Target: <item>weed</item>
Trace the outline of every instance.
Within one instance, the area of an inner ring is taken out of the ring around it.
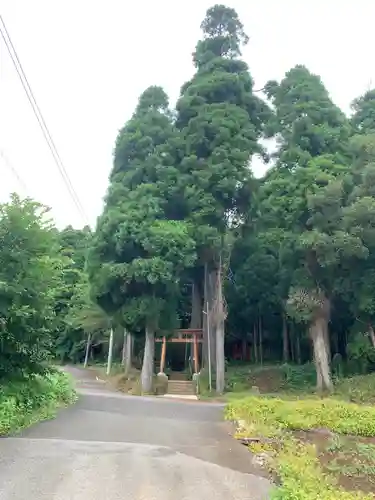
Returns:
[[[58,407],[64,405],[71,403],[76,399],[76,394],[73,388],[72,382],[69,376],[59,371],[52,370],[43,376],[38,375],[19,381],[9,381],[1,386],[0,393],[0,436],[9,434],[32,424],[40,420],[53,417]]]

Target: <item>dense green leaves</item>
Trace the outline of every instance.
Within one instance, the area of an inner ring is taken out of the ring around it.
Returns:
[[[159,87],[151,87],[140,96],[139,103],[132,118],[120,132],[116,144],[113,169],[104,212],[99,221],[89,261],[89,268],[93,297],[108,314],[120,314],[122,322],[133,331],[144,328],[150,322],[157,326],[160,318],[169,307],[170,299],[179,292],[180,275],[186,267],[193,265],[195,256],[195,244],[189,235],[189,226],[181,220],[168,218],[169,195],[174,198],[173,185],[176,178],[173,166],[168,169],[166,163],[169,158],[167,140],[176,137],[165,93]]]
[[[141,94],[133,113],[117,136],[104,208],[93,235],[89,228],[56,230],[47,222],[42,206],[14,197],[10,204],[0,206],[0,326],[1,330],[0,375],[8,371],[19,373],[41,370],[51,351],[61,359],[77,361],[83,358],[88,334],[97,347],[106,342],[111,328],[122,338],[124,327],[144,339],[146,366],[154,357],[153,335],[191,324],[204,324],[204,355],[208,345],[207,317],[201,311],[209,307],[212,346],[211,353],[219,392],[223,391],[224,355],[224,321],[227,311],[226,350],[234,338],[250,343],[255,359],[265,356],[316,360],[318,386],[330,389],[330,358],[336,353],[345,358],[363,353],[367,360],[373,360],[375,308],[375,90],[370,90],[353,102],[353,116],[347,117],[334,103],[320,78],[301,64],[289,69],[280,82],[270,81],[265,86],[266,100],[258,97],[247,63],[241,59],[241,48],[250,41],[235,10],[223,5],[215,5],[207,11],[193,58],[195,73],[182,87],[175,109],[171,109],[164,89],[152,85]],[[263,179],[254,179],[251,167],[254,154],[274,161]],[[277,150],[270,156],[261,144],[262,138],[276,138]]]
[[[0,378],[9,375],[20,376],[39,372],[44,369],[44,363],[51,353],[53,329],[56,325],[55,314],[56,291],[59,285],[60,273],[60,264],[58,256],[58,244],[52,227],[47,217],[48,211],[40,205],[30,200],[20,200],[15,194],[9,203],[0,206],[0,334],[1,341],[0,358]]]

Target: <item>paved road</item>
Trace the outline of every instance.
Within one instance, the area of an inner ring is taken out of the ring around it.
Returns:
[[[222,408],[218,405],[167,400],[158,398],[140,398],[127,396],[109,391],[98,382],[89,380],[83,372],[73,369],[82,396],[75,405],[61,411],[56,419],[36,425],[19,436],[0,440],[0,500],[199,500],[203,499],[222,500],[267,500],[270,487],[268,480],[251,473],[251,457],[247,450],[231,438],[227,424],[222,422]]]

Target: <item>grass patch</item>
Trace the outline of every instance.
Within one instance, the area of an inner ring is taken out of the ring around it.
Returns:
[[[108,376],[106,373],[106,364],[98,364],[89,366],[86,368],[97,375],[99,379],[105,381],[108,385],[114,389],[127,394],[137,395],[141,395],[140,380],[140,371],[133,367],[126,376],[124,372],[124,366],[120,363],[114,363],[111,368],[111,372]]]
[[[359,403],[368,403],[372,404],[375,403],[375,372],[367,375],[354,376],[349,378],[345,378],[337,380],[335,386],[335,395],[343,399]]]
[[[257,394],[290,400],[320,398],[320,395],[316,394],[316,372],[313,364],[297,365],[282,364],[284,365],[263,366],[240,363],[235,363],[227,366],[226,379],[226,393],[220,398],[224,401],[230,401],[236,399],[242,399],[253,394]],[[338,378],[334,378],[334,397],[346,401],[360,403],[375,403],[375,373],[365,375]],[[201,399],[215,397],[215,392],[209,393],[205,376],[201,381]]]
[[[278,485],[272,495],[273,500],[331,500],[335,499],[352,500],[366,500],[373,499],[375,472],[374,468],[375,448],[375,408],[334,399],[283,400],[275,398],[249,397],[244,399],[230,402],[226,409],[226,419],[238,421],[237,438],[250,438],[249,443],[250,450],[256,455],[262,455],[269,470],[274,476]]]
[[[9,381],[2,384],[0,391],[0,436],[4,436],[18,431],[39,421],[54,417],[58,408],[70,404],[76,400],[76,393],[73,386],[72,380],[69,375],[56,370],[51,370],[44,375],[36,375],[27,379],[19,381]]]

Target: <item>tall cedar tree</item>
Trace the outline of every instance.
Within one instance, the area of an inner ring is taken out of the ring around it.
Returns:
[[[142,392],[151,392],[154,366],[154,334],[159,328],[170,324],[176,312],[175,305],[179,287],[179,279],[183,270],[194,263],[195,245],[188,232],[188,225],[184,222],[166,218],[165,207],[168,202],[166,196],[173,181],[164,165],[168,147],[165,143],[175,135],[168,107],[168,98],[160,87],[150,87],[140,97],[135,113],[120,132],[116,142],[113,169],[110,176],[110,184],[103,214],[99,219],[89,260],[89,272],[93,295],[100,306],[110,315],[117,314],[123,324],[132,332],[145,331],[146,338],[142,374]]]
[[[184,148],[184,156],[180,166],[187,183],[185,195],[189,208],[187,219],[193,226],[193,234],[197,245],[200,265],[205,265],[208,270],[204,286],[200,283],[194,283],[194,289],[205,289],[205,304],[209,301],[211,312],[212,342],[211,354],[216,370],[216,389],[220,394],[224,389],[224,323],[225,315],[223,309],[221,267],[228,228],[239,220],[244,213],[251,194],[252,174],[249,165],[252,154],[262,151],[257,141],[262,134],[264,117],[269,113],[267,106],[253,94],[253,82],[245,62],[240,61],[241,47],[249,40],[235,11],[220,4],[209,9],[201,25],[203,39],[198,42],[194,56],[194,61],[197,71],[193,78],[183,86],[177,106],[177,126],[181,131]],[[205,343],[207,349],[207,329],[205,328]]]
[[[347,231],[342,222],[347,193],[346,178],[350,170],[349,165],[348,141],[350,134],[350,126],[345,116],[332,102],[320,79],[302,66],[297,66],[287,73],[280,85],[270,81],[266,88],[275,108],[274,130],[279,138],[279,156],[277,164],[262,186],[262,212],[269,226],[280,227],[290,232],[295,246],[295,263],[288,303],[289,312],[294,318],[308,322],[309,334],[312,341],[317,374],[317,387],[324,390],[332,388],[330,369],[330,341],[328,327],[330,319],[332,298],[337,292],[337,273],[341,266],[349,265],[350,259],[365,256],[366,250],[360,239]]]
[[[353,263],[348,270],[347,274],[343,276],[341,286],[345,292],[345,296],[353,315],[361,325],[360,330],[369,334],[372,348],[375,348],[375,337],[373,325],[375,321],[375,196],[375,90],[370,90],[354,101],[352,107],[354,112],[351,118],[351,124],[354,130],[354,134],[350,142],[352,157],[352,182],[353,188],[348,199],[348,204],[344,213],[344,220],[346,227],[352,234],[359,236],[368,250],[368,256],[367,260]],[[368,340],[359,331],[354,341],[364,347],[368,347]],[[353,346],[349,345],[349,349]]]

